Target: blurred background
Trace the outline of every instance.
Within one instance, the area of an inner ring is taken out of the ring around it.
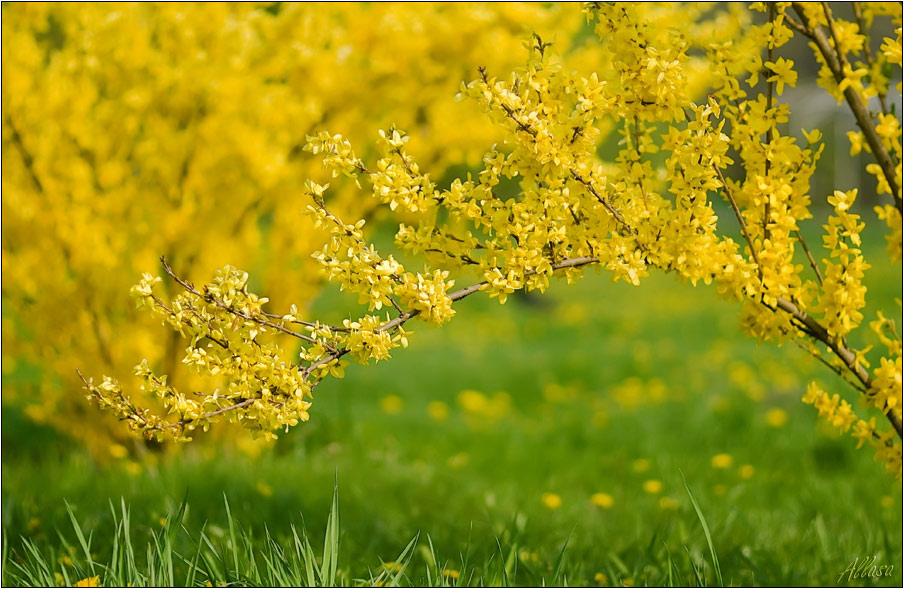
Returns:
[[[325,129],[346,136],[366,162],[377,130],[394,125],[411,133],[410,151],[444,185],[478,167],[484,150],[505,137],[472,103],[454,101],[462,81],[472,80],[481,65],[501,77],[525,62],[523,42],[533,30],[551,41],[565,65],[592,72],[597,41],[578,6],[557,4],[167,5],[3,4],[3,94],[2,517],[4,542],[26,537],[45,542],[72,535],[64,499],[82,524],[100,534],[112,524],[108,500],[129,502],[138,534],[147,534],[185,498],[187,526],[225,535],[224,494],[238,520],[285,537],[291,522],[321,531],[338,478],[346,565],[359,572],[391,558],[420,530],[453,564],[469,551],[491,562],[498,543],[523,563],[518,581],[527,585],[547,577],[567,540],[570,582],[581,585],[661,583],[666,552],[702,561],[706,547],[681,477],[695,492],[713,531],[727,583],[826,585],[855,557],[878,554],[896,569],[888,585],[901,584],[901,487],[870,455],[816,422],[816,410],[799,402],[808,382],[817,377],[832,391],[841,385],[800,350],[759,346],[738,331],[735,306],[661,275],[635,289],[591,272],[574,287],[557,282],[546,296],[515,296],[505,306],[474,296],[459,303],[455,321],[438,331],[417,325],[410,348],[373,367],[350,366],[345,379],[325,381],[317,390],[310,420],[267,445],[234,428],[222,428],[188,446],[146,444],[86,402],[75,371],[130,380],[133,365],[144,357],[186,391],[213,387],[179,368],[182,340],[136,309],[127,292],[144,271],[160,273],[160,254],[189,279],[202,283],[227,262],[251,272],[251,289],[270,298],[273,310],[298,304],[307,317],[342,320],[355,302],[321,281],[310,255],[324,239],[299,215],[303,180],[333,181],[331,209],[344,218],[368,218],[375,243],[389,250],[397,222],[351,183],[328,179],[317,159],[301,151],[306,136]],[[803,228],[813,245],[829,211],[823,199],[835,189],[860,188],[859,211],[868,222],[864,255],[875,262],[867,277],[871,313],[901,297],[901,267],[888,263],[872,207],[878,202],[866,155],[849,156],[852,117],[816,85],[812,53],[797,40],[782,51],[797,62],[801,83],[780,98],[793,105],[787,133],[821,128],[827,147],[812,187],[815,217]],[[614,154],[619,136],[612,132],[599,151]],[[745,24],[740,8],[715,6]]]

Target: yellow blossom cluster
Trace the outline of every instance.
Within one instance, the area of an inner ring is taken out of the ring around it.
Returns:
[[[293,303],[304,309],[323,283],[309,254],[320,247],[320,235],[297,215],[305,180],[322,176],[319,163],[303,154],[306,139],[326,125],[362,143],[395,122],[419,137],[417,157],[441,174],[449,165],[478,161],[485,146],[502,139],[502,131],[484,123],[471,104],[450,100],[460,81],[482,64],[505,71],[521,63],[522,36],[528,28],[565,39],[573,37],[583,22],[580,14],[565,5],[220,3],[216,4],[23,3],[4,7],[2,24],[3,196],[2,212],[4,403],[22,407],[28,416],[71,435],[103,457],[111,439],[129,439],[121,424],[84,405],[75,369],[81,365],[125,379],[140,356],[186,391],[210,386],[208,381],[181,367],[178,358],[183,344],[176,335],[158,338],[147,319],[122,295],[143,271],[154,270],[161,254],[188,276],[205,278],[227,263],[254,270],[254,284],[266,290],[282,309]],[[334,186],[331,208],[356,219],[370,215],[376,204],[358,198],[354,185]],[[592,60],[592,49],[574,49],[575,62]],[[136,393],[136,403],[154,402],[152,397]]]
[[[864,150],[874,155],[876,161],[867,165],[866,170],[876,178],[878,194],[892,194],[896,207],[877,207],[877,212],[886,220],[891,231],[889,236],[890,252],[900,251],[901,233],[901,189],[902,133],[899,115],[894,114],[888,100],[891,81],[898,79],[894,89],[900,93],[902,89],[899,72],[901,67],[902,17],[900,4],[887,2],[854,4],[854,20],[848,21],[834,16],[830,7],[811,3],[793,3],[795,11],[800,15],[801,21],[796,27],[810,39],[810,45],[821,68],[817,82],[841,103],[847,101],[861,129],[847,133],[851,143],[851,154],[855,155]],[[879,51],[874,53],[870,47],[872,26],[877,17],[892,17],[895,37],[884,37]]]
[[[813,405],[827,422],[843,433],[850,431],[851,436],[858,440],[858,448],[865,444],[869,444],[876,452],[876,460],[884,463],[888,472],[900,476],[902,449],[900,438],[892,431],[879,432],[877,428],[875,416],[866,421],[856,415],[851,405],[836,394],[829,396],[817,383],[811,383],[803,397],[804,402]]]
[[[365,240],[364,220],[346,224],[334,211],[329,187],[310,180],[304,187],[310,218],[327,233],[327,242],[315,256],[324,275],[384,317],[369,314],[334,328],[313,323],[296,368],[310,387],[340,367],[346,353],[362,362],[387,358],[394,346],[407,345],[406,322],[416,318],[438,325],[453,317],[453,302],[480,291],[503,302],[515,290],[545,290],[554,276],[574,281],[588,265],[635,286],[657,269],[693,284],[713,284],[722,296],[741,303],[741,322],[747,332],[763,341],[795,342],[836,370],[888,424],[888,431],[855,416],[850,402],[812,386],[806,397],[832,425],[879,442],[877,457],[900,474],[901,392],[900,344],[892,322],[880,315],[871,329],[888,350],[871,375],[865,349],[855,348],[847,339],[861,327],[866,295],[860,237],[868,222],[852,212],[857,189],[838,190],[825,199],[833,210],[824,229],[821,265],[801,232],[802,224],[812,218],[810,184],[823,149],[819,131],[785,129],[792,105],[781,101],[782,92],[799,81],[792,60],[779,54],[796,33],[811,39],[830,70],[861,46],[840,44],[848,27],[832,17],[829,5],[762,4],[752,14],[734,6],[721,10],[693,7],[693,18],[677,16],[684,6],[591,4],[585,10],[597,36],[598,60],[589,72],[583,63],[573,67],[538,33],[528,41],[527,64],[506,74],[489,67],[478,67],[476,79],[461,86],[460,97],[481,107],[505,138],[486,151],[479,168],[441,187],[418,163],[417,138],[394,126],[379,132],[374,157],[360,158],[344,135],[320,131],[308,138],[306,149],[319,155],[333,177],[351,176],[374,201],[401,215],[394,245],[407,254],[423,256],[423,271],[412,272]],[[886,89],[879,79],[861,77],[838,88],[872,151],[893,200],[881,211],[888,226],[900,225],[900,163],[888,170],[880,151],[884,137],[901,131],[883,115],[862,111],[873,87],[877,97]],[[236,329],[243,341],[264,324],[260,310],[246,309],[239,315],[209,302],[203,320],[212,328],[245,319]],[[268,381],[259,378],[243,393],[256,403]],[[618,146],[604,153],[604,137],[612,130],[619,135]],[[470,277],[470,286],[453,291],[450,276]],[[266,355],[269,348],[249,346],[250,353]],[[190,296],[195,289],[171,273]],[[892,162],[899,152],[884,150]]]

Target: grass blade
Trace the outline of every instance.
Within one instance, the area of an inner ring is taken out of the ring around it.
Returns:
[[[705,518],[700,507],[683,474],[681,472],[682,479],[687,493],[695,510],[703,529],[710,552],[713,563],[716,581],[719,587],[724,586],[718,558],[715,550],[710,531]]]
[[[334,487],[334,491],[327,526],[324,542],[323,560],[321,572],[321,582],[325,586],[334,587],[335,583],[338,561],[339,535],[338,479],[335,480]]]

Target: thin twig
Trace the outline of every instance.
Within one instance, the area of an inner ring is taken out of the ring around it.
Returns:
[[[251,404],[258,399],[254,398],[247,399],[233,405],[216,410],[202,415],[195,419],[179,422],[186,424],[196,421],[205,419],[209,419],[218,415],[241,408],[242,408]]]
[[[571,174],[574,179],[585,186],[590,193],[602,204],[615,220],[627,230],[629,234],[636,237],[638,233],[611,204],[606,198],[600,195],[590,181],[579,174],[579,173],[571,169]],[[638,243],[638,247],[644,248],[645,247]]]
[[[238,317],[276,330],[283,333],[297,338],[310,343],[318,343],[318,340],[309,336],[296,332],[259,316],[247,314],[226,304],[210,294],[204,294],[196,290],[194,286],[177,275],[166,261],[165,257],[161,256],[160,260],[167,274],[188,292],[206,302],[214,304],[225,311]]]
[[[21,136],[11,117],[7,115],[6,121],[11,131],[11,139],[13,143],[17,148],[22,158],[25,169],[34,185],[40,193],[44,193],[44,186],[38,177],[34,167],[34,161],[32,156],[25,146]]]
[[[872,380],[868,372],[859,362],[855,353],[842,342],[841,338],[833,338],[821,324],[791,301],[779,297],[776,301],[777,307],[788,313],[806,327],[810,335],[827,345],[832,351],[858,379],[868,391],[873,388]],[[887,410],[886,416],[900,438],[902,434],[902,425],[901,418],[895,414],[893,410]]]
[[[848,378],[843,370],[837,366],[832,364],[828,361],[816,350],[805,345],[799,340],[795,339],[793,343],[816,359],[838,375],[838,376],[861,394],[866,395],[866,390],[859,386]]]
[[[316,369],[341,358],[350,351],[345,347],[331,353],[325,357],[305,367],[299,367],[306,378]],[[551,265],[553,271],[568,268],[575,268],[600,262],[596,257],[584,256],[562,260]],[[407,312],[383,324],[374,331],[379,332],[386,332],[400,327],[413,318],[419,315],[420,311],[416,309]],[[448,295],[451,301],[455,302],[465,298],[481,290],[489,284],[486,280],[453,292]],[[524,274],[525,278],[535,275],[538,271],[529,271]]]
[[[814,258],[809,248],[800,231],[801,230],[796,230],[796,236],[798,240],[801,244],[806,254],[810,264],[816,275],[819,285],[821,286],[823,282],[823,278]]]
[[[763,274],[753,241],[749,233],[745,222],[738,206],[720,168],[714,164],[713,166],[723,187],[723,192],[727,198],[732,208],[739,223],[743,235],[748,244],[751,254],[757,266],[759,276],[762,280]]]

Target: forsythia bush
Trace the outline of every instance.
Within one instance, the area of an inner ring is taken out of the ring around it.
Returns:
[[[338,206],[329,185],[315,179],[303,182],[307,218],[324,231],[326,243],[314,256],[324,276],[355,295],[366,308],[359,318],[334,325],[307,316],[297,305],[271,304],[249,288],[249,275],[229,265],[215,272],[212,282],[198,286],[184,278],[177,239],[163,269],[182,292],[168,297],[151,273],[131,290],[140,303],[189,341],[181,362],[200,375],[216,377],[207,394],[184,393],[150,361],[136,367],[143,395],[159,396],[166,410],[161,415],[132,400],[115,379],[85,380],[90,397],[149,438],[182,440],[218,421],[235,422],[266,436],[308,419],[315,386],[328,376],[342,377],[346,356],[362,364],[389,358],[393,349],[410,343],[412,319],[439,326],[454,317],[454,302],[481,291],[501,302],[518,289],[544,291],[554,275],[575,281],[586,266],[609,272],[613,279],[637,284],[656,269],[693,284],[712,284],[723,297],[739,302],[743,329],[763,341],[796,344],[825,363],[854,389],[860,408],[811,384],[804,397],[831,423],[871,447],[892,473],[901,470],[901,344],[891,312],[864,318],[866,261],[859,246],[867,223],[886,226],[891,264],[901,264],[901,126],[887,99],[888,91],[901,92],[901,24],[898,4],[855,5],[852,21],[840,19],[827,4],[774,3],[727,7],[593,4],[584,9],[596,33],[593,60],[575,58],[540,32],[529,43],[527,64],[510,74],[488,61],[477,69],[477,79],[461,87],[460,97],[482,107],[505,139],[484,153],[480,170],[442,186],[423,168],[434,163],[417,152],[425,138],[403,132],[402,118],[378,131],[375,155],[353,150],[360,142],[326,131],[331,121],[316,124],[303,148],[319,157],[333,177],[347,176],[402,219],[394,242],[402,253],[422,256],[422,266],[408,267],[368,242],[360,213]],[[866,220],[851,211],[858,189],[844,186],[825,197],[832,210],[820,244],[807,244],[800,223],[812,217],[810,183],[823,148],[818,131],[785,129],[790,107],[781,96],[798,81],[795,65],[781,50],[796,34],[808,40],[819,68],[818,83],[854,114],[858,126],[850,132],[851,151],[868,150],[875,160],[868,168],[888,201]],[[874,21],[893,18],[897,38],[884,39],[878,52],[870,45]],[[610,130],[621,135],[617,153],[600,154],[602,139]],[[714,210],[714,199],[727,201],[734,215],[719,219]],[[880,346],[878,353],[850,342],[870,339]],[[503,194],[501,183],[518,182],[517,195]]]
[[[304,155],[305,137],[328,125],[363,143],[392,122],[403,125],[420,141],[416,157],[440,173],[452,164],[478,164],[484,146],[503,140],[504,131],[485,124],[472,104],[450,101],[462,79],[484,63],[504,72],[523,62],[523,38],[531,28],[569,40],[584,23],[572,7],[517,5],[329,5],[167,4],[110,5],[90,4],[4,4],[2,25],[3,181],[2,221],[4,374],[35,372],[27,386],[4,379],[4,402],[21,406],[31,418],[58,427],[103,454],[129,435],[123,424],[85,405],[75,368],[88,365],[112,375],[128,376],[138,356],[168,375],[168,382],[192,391],[207,384],[178,362],[185,345],[176,334],[163,338],[124,294],[142,271],[153,270],[161,253],[185,272],[205,276],[226,262],[259,268],[255,284],[273,293],[273,304],[306,306],[321,284],[311,255],[321,239],[298,213],[305,180],[323,174],[319,163]],[[357,218],[372,215],[376,204],[350,188],[331,195],[330,205],[337,213]],[[136,396],[135,403],[154,403],[150,394]]]

